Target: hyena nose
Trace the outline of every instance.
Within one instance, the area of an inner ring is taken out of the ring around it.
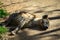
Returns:
[[[43,32],[44,31],[48,29],[48,27],[42,27]]]
[[[45,28],[44,26],[44,30],[47,30],[48,29],[47,25]]]

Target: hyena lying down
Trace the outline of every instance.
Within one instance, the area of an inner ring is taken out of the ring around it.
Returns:
[[[13,34],[17,33],[20,29],[27,27],[34,27],[32,26],[38,27],[39,25],[40,29],[45,30],[49,27],[48,15],[44,15],[41,20],[35,21],[34,19],[36,18],[35,15],[28,13],[24,11],[22,11],[18,13],[13,13],[11,16],[10,14],[9,18],[4,22],[1,23],[3,24],[7,27],[11,27],[10,30],[11,33]]]

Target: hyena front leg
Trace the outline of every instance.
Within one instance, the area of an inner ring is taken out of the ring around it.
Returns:
[[[22,29],[20,28],[22,27],[18,26],[12,31],[11,32],[12,34],[16,34]]]

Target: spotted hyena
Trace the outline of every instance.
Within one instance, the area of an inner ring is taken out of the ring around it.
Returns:
[[[38,27],[39,26],[42,30],[46,30],[49,26],[48,15],[43,15],[42,19],[36,21],[33,19],[36,19],[35,15],[28,13],[25,11],[21,11],[18,13],[14,13],[10,15],[8,19],[4,22],[1,23],[3,24],[7,27],[11,27],[10,30],[11,34],[13,34],[17,33],[20,29],[28,27],[34,27],[32,26]]]

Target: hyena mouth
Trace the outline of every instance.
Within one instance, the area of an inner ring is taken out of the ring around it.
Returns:
[[[48,29],[48,27],[41,27],[41,31],[44,31]]]

